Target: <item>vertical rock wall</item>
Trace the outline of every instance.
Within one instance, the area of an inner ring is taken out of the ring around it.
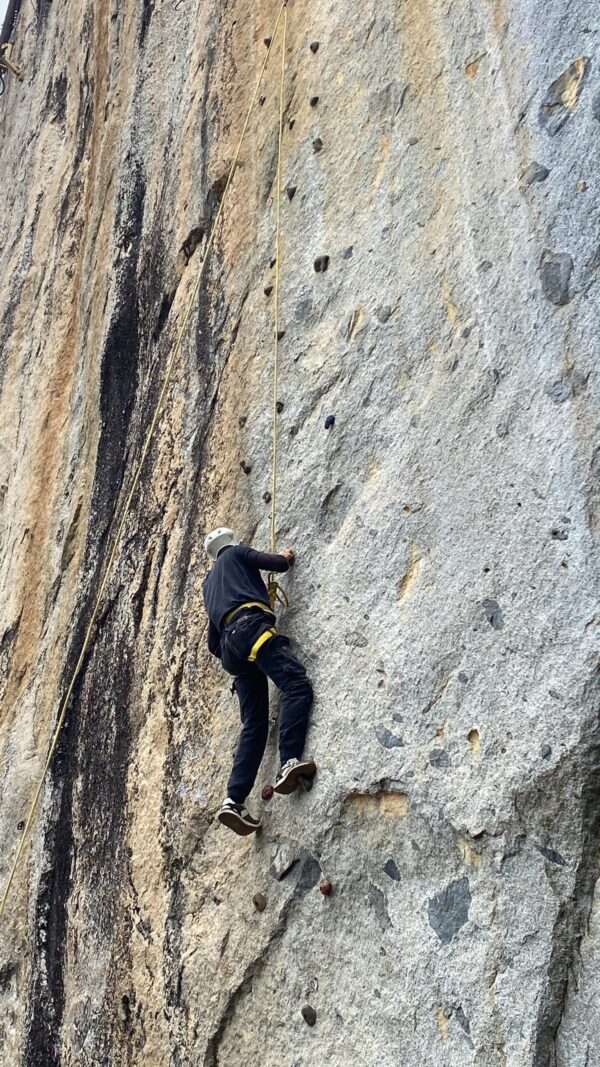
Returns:
[[[0,1047],[6,1064],[312,1067],[316,1064],[589,1067],[598,1062],[600,973],[597,877],[600,782],[597,655],[598,587],[593,542],[599,523],[597,418],[598,242],[600,95],[598,12],[581,0],[290,2],[283,211],[280,543],[295,545],[299,562],[287,585],[292,607],[280,619],[307,663],[317,694],[309,741],[320,771],[312,793],[251,807],[265,819],[262,836],[241,841],[215,824],[239,724],[227,682],[206,652],[200,592],[205,528],[226,521],[257,546],[268,542],[272,304],[278,57],[273,55],[160,426],[0,933]],[[0,461],[0,873],[4,884],[111,541],[111,534],[192,286],[276,12],[273,0],[67,0],[21,7],[13,41],[27,78],[9,83],[1,104]],[[273,732],[259,787],[277,768],[274,703]]]

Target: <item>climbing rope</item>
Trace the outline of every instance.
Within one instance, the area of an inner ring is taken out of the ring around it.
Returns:
[[[280,283],[281,261],[281,194],[283,163],[283,130],[285,106],[285,77],[287,30],[287,7],[284,12],[282,36],[279,105],[278,153],[277,162],[276,195],[275,281],[274,348],[273,401],[272,412],[272,476],[270,544],[272,554],[276,552],[276,507],[277,485],[278,445],[277,425],[278,417],[279,361],[280,329]],[[274,573],[269,573],[268,578],[268,590],[271,606],[274,610],[278,601],[286,607],[288,603],[286,594],[276,581]]]
[[[56,748],[76,681],[92,641],[92,635],[104,593],[113,569],[123,532],[163,406],[174,368],[180,352],[189,320],[196,302],[208,258],[230,186],[237,167],[242,146],[249,122],[269,59],[282,14],[286,10],[287,0],[282,0],[268,46],[248,109],[220,203],[209,235],[197,278],[192,290],[174,347],[167,363],[162,388],[154,410],[130,488],[117,529],[84,637],[83,643],[65,695],[61,703],[57,720],[40,780],[32,801],[0,905],[0,919],[2,918],[21,855],[31,826],[46,776]]]

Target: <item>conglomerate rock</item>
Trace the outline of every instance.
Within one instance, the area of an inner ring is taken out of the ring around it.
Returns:
[[[214,823],[240,723],[227,681],[207,652],[201,596],[204,530],[227,521],[256,546],[268,547],[276,166],[279,54],[276,41],[167,400],[0,931],[1,1062],[12,1065],[376,1067],[592,1067],[600,1063],[600,905],[597,892],[600,796],[597,576],[593,544],[600,520],[600,453],[597,439],[600,84],[599,13],[585,0],[402,0],[398,3],[290,0],[282,199],[279,544],[297,548],[298,566],[286,582],[291,607],[279,617],[307,664],[317,694],[308,745],[320,769],[312,792],[263,803],[260,790],[277,770],[275,711],[267,758],[249,806],[265,820],[261,836],[241,840]],[[42,0],[22,4],[13,38],[14,57],[27,68],[23,84],[8,76],[1,105],[0,601],[0,876],[5,883],[146,430],[192,289],[277,11],[277,0]]]

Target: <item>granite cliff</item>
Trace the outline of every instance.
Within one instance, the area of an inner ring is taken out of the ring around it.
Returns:
[[[299,561],[286,585],[291,607],[279,617],[306,662],[317,693],[309,741],[320,771],[312,792],[264,804],[259,790],[276,769],[275,731],[252,806],[266,823],[259,838],[242,841],[215,824],[239,723],[227,682],[206,651],[200,591],[205,529],[225,521],[258,547],[268,546],[278,57],[276,42],[147,463],[0,930],[0,1055],[4,1065],[331,1067],[596,1067],[600,1064],[598,586],[595,546],[600,520],[598,429],[600,16],[585,0],[400,0],[394,3],[289,0],[282,217],[279,544],[293,544]],[[34,0],[14,11],[13,55],[26,69],[22,83],[8,75],[0,107],[0,780],[0,877],[5,883],[144,437],[218,205],[279,4],[270,0]]]

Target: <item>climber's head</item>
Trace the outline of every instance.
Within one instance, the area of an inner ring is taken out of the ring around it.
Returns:
[[[233,531],[228,528],[217,528],[207,535],[205,539],[204,546],[206,551],[212,560],[215,561],[222,550],[239,543]]]

